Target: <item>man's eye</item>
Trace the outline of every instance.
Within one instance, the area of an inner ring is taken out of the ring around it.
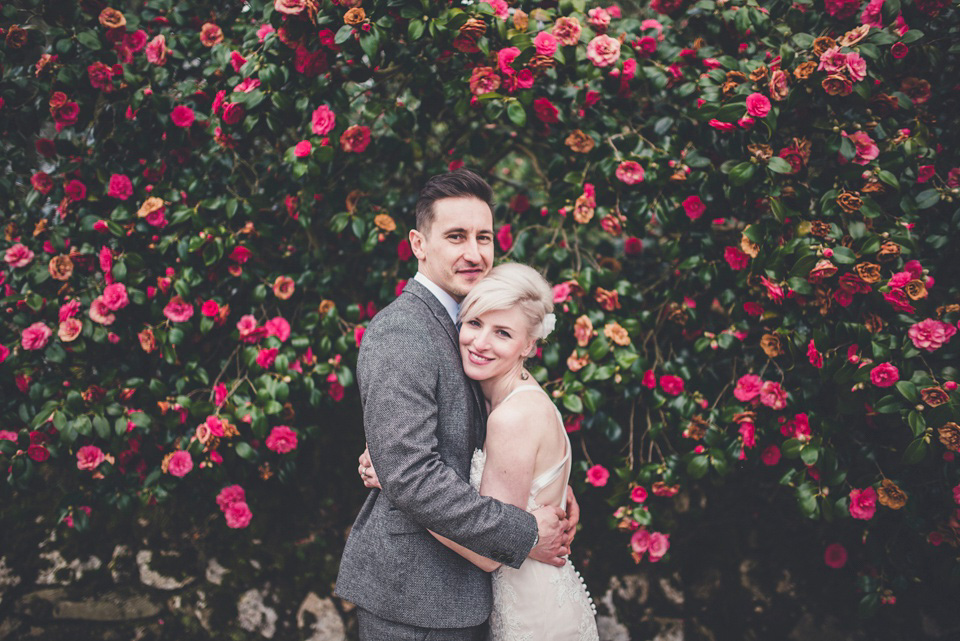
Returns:
[[[461,234],[451,234],[448,238],[452,240],[461,240],[463,239],[463,235]]]
[[[492,238],[493,237],[484,235],[485,236],[479,236],[478,238],[478,242],[484,243],[488,243],[492,242]]]

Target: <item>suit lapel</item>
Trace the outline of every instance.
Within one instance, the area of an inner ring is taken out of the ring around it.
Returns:
[[[410,279],[404,289],[404,293],[409,293],[420,299],[431,311],[436,320],[444,330],[459,354],[459,344],[457,328],[442,303],[429,290],[416,280]],[[483,444],[485,436],[486,407],[479,389],[477,382],[467,378],[469,386],[481,418],[478,436],[478,444]]]

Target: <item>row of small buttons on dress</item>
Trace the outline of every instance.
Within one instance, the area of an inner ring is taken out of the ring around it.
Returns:
[[[596,615],[597,613],[597,609],[595,604],[590,594],[589,589],[587,589],[585,581],[578,570],[575,572],[583,587],[589,603],[593,614]]]

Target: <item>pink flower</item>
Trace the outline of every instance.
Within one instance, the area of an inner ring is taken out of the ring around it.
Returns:
[[[105,304],[111,311],[116,311],[125,307],[129,304],[129,299],[125,285],[121,283],[115,283],[105,287],[102,297]]]
[[[156,35],[146,46],[146,50],[145,54],[148,62],[154,64],[161,66],[165,64],[168,50],[165,43],[165,36],[161,35]]]
[[[743,446],[751,448],[756,446],[756,441],[755,424],[749,421],[744,421],[739,424],[738,431],[743,441]]]
[[[232,51],[230,55],[230,63],[235,72],[239,73],[241,68],[248,61],[237,51]]]
[[[558,40],[556,36],[546,31],[541,31],[535,36],[533,41],[536,50],[539,55],[552,57],[558,48]]]
[[[825,0],[825,7],[828,14],[838,20],[845,20],[855,15],[860,6],[861,0]]]
[[[335,128],[336,117],[334,112],[326,105],[322,105],[313,111],[311,118],[311,129],[313,133],[319,136],[324,136],[330,133]]]
[[[902,42],[896,42],[891,45],[890,52],[894,59],[903,59],[909,52],[909,47]]]
[[[268,35],[275,32],[275,28],[268,23],[262,25],[258,28],[257,33],[258,39],[260,43],[263,43]]]
[[[630,496],[631,500],[637,503],[642,503],[646,501],[648,497],[648,493],[644,487],[640,486],[635,486],[631,491]]]
[[[634,185],[644,181],[645,174],[644,169],[638,162],[629,160],[620,163],[616,170],[616,177],[622,182],[628,185]]]
[[[865,165],[879,156],[879,148],[870,136],[865,131],[857,131],[849,135],[845,132],[841,132],[843,136],[849,138],[854,144],[856,148],[856,154],[853,162],[861,165]]]
[[[174,125],[183,128],[189,128],[193,123],[195,119],[194,111],[189,106],[179,105],[174,107],[171,113],[171,119]]]
[[[366,149],[371,140],[370,131],[368,127],[360,125],[353,125],[345,130],[340,139],[340,145],[342,150],[349,153],[361,153]]]
[[[642,377],[641,384],[648,389],[652,389],[656,388],[657,384],[657,378],[653,370],[646,370]]]
[[[935,175],[935,167],[932,165],[924,165],[918,167],[917,178],[917,182],[922,184],[927,182],[932,179]]]
[[[112,174],[109,180],[107,196],[121,200],[127,200],[133,193],[133,188],[132,183],[129,177],[123,174]]]
[[[870,379],[872,383],[878,387],[884,388],[893,386],[899,379],[899,371],[897,367],[889,363],[883,363],[874,367],[870,373]]]
[[[256,358],[256,363],[261,367],[266,369],[272,366],[277,356],[278,352],[278,348],[261,348]]]
[[[216,502],[221,511],[225,511],[232,504],[238,502],[245,502],[245,490],[239,485],[231,485],[223,488],[218,494],[216,498]]]
[[[219,304],[213,300],[207,300],[202,304],[201,309],[201,314],[206,317],[210,318],[215,317],[219,314],[220,308]]]
[[[770,100],[764,95],[760,93],[751,93],[746,99],[746,106],[747,112],[750,116],[758,118],[763,118],[767,116],[771,108]]]
[[[782,303],[785,295],[782,286],[779,285],[771,281],[764,276],[760,276],[760,280],[766,289],[767,294],[770,299],[776,303]]]
[[[915,313],[916,310],[910,302],[905,292],[901,289],[894,289],[888,292],[884,292],[882,295],[885,301],[889,303],[895,310],[910,314]]]
[[[601,487],[606,485],[609,479],[610,473],[604,466],[597,464],[587,469],[586,480],[587,482],[596,487]]]
[[[866,61],[857,53],[853,52],[846,55],[845,69],[853,82],[858,82],[862,80],[866,77]]]
[[[163,310],[164,316],[172,322],[186,322],[193,316],[194,312],[193,305],[185,301],[179,296],[174,296],[168,303]]]
[[[807,356],[810,364],[819,369],[823,367],[824,363],[822,354],[817,349],[813,338],[809,340],[807,351]]]
[[[233,92],[249,93],[260,87],[261,83],[259,79],[251,77],[248,77],[243,80],[234,87]]]
[[[820,57],[817,70],[824,71],[828,74],[834,74],[842,72],[846,66],[847,54],[843,53],[838,45],[827,49]]]
[[[846,548],[841,543],[833,543],[826,547],[824,557],[824,561],[827,566],[833,569],[840,569],[846,564],[848,557]]]
[[[229,394],[225,384],[223,383],[218,383],[214,389],[215,397],[215,405],[218,407],[222,405],[226,400]]]
[[[562,303],[570,300],[572,289],[571,283],[567,281],[553,286],[553,300],[554,304]]]
[[[303,158],[309,156],[312,150],[312,143],[308,140],[302,140],[295,145],[294,152],[295,157],[299,158]]]
[[[105,454],[97,447],[92,445],[88,445],[79,448],[76,455],[77,461],[77,468],[81,470],[95,470],[105,459]]]
[[[620,41],[602,34],[596,36],[588,43],[587,50],[587,59],[598,67],[606,67],[615,64],[620,56]]]
[[[31,178],[31,183],[34,189],[42,194],[47,194],[53,189],[53,182],[49,175],[44,172],[36,172]]]
[[[71,179],[64,184],[64,191],[67,198],[73,201],[79,201],[85,199],[87,192],[86,184],[76,179]]]
[[[665,393],[676,396],[684,392],[685,385],[683,379],[677,376],[669,375],[665,375],[660,378],[659,383],[661,388]]]
[[[245,109],[242,104],[232,102],[224,104],[221,116],[224,123],[232,125],[237,124],[243,120],[245,116]]]
[[[23,330],[21,337],[21,345],[26,350],[38,350],[44,348],[47,344],[53,333],[51,329],[42,322],[35,322]]]
[[[290,336],[291,330],[289,322],[284,318],[280,316],[277,316],[266,322],[264,326],[267,336],[277,336],[281,342],[285,342]]]
[[[781,455],[779,448],[775,445],[770,445],[761,452],[761,461],[768,466],[774,466],[780,461]]]
[[[714,118],[708,121],[708,125],[715,129],[719,131],[732,131],[736,129],[735,125],[731,123],[719,120]],[[749,125],[753,125],[752,121],[750,121]]]
[[[116,319],[115,314],[111,313],[111,310],[102,296],[98,296],[91,303],[88,313],[89,317],[95,322],[105,325],[110,325],[114,323]]]
[[[960,483],[952,489],[953,498],[956,504],[960,505]],[[13,438],[12,440],[17,440]],[[16,436],[14,433],[14,437]]]
[[[297,448],[298,442],[297,434],[290,427],[283,425],[273,427],[266,439],[266,445],[269,450],[282,454],[290,452]]]
[[[228,527],[236,529],[240,528],[244,528],[248,526],[252,518],[252,514],[247,503],[243,501],[237,501],[229,504],[224,511],[225,519]]]
[[[0,440],[6,440],[14,442],[18,442],[18,433],[14,431],[6,430],[0,430]]]
[[[761,404],[776,410],[780,410],[785,408],[787,404],[787,394],[780,384],[772,381],[766,381],[762,384],[759,396]]]
[[[953,335],[957,333],[957,328],[951,324],[932,319],[926,319],[911,326],[908,331],[908,335],[916,348],[932,352],[938,349],[948,342]]]
[[[650,532],[645,529],[640,529],[633,534],[630,541],[631,548],[634,554],[641,556],[646,553],[650,546]]]
[[[738,271],[746,268],[749,264],[750,259],[749,255],[744,252],[739,248],[735,246],[727,246],[724,251],[724,258],[732,269]]]
[[[649,560],[652,562],[657,562],[666,554],[670,547],[669,536],[658,532],[653,532],[650,536],[650,541],[648,550],[649,554]]]
[[[682,203],[682,205],[686,214],[691,220],[695,220],[701,217],[705,212],[705,205],[697,195],[690,195]]]
[[[27,450],[27,454],[29,458],[36,462],[42,462],[47,460],[50,456],[49,451],[44,444],[30,444]]]
[[[515,73],[515,70],[511,66],[514,60],[519,56],[520,52],[519,48],[515,47],[507,47],[497,51],[497,57],[499,70],[505,75],[509,76]]]
[[[29,264],[34,258],[35,253],[21,243],[16,243],[7,249],[4,258],[11,268],[20,268]]]
[[[354,329],[354,335],[355,341],[358,346],[360,345],[365,332],[365,328],[361,325],[357,325]]]
[[[576,17],[560,17],[555,20],[551,33],[556,36],[561,45],[566,46],[573,46],[577,44],[581,34],[582,28]]]
[[[499,246],[502,252],[507,252],[512,248],[514,241],[510,224],[501,226],[496,235]]]
[[[633,256],[641,253],[643,248],[642,240],[639,238],[631,236],[626,238],[624,242],[624,252],[626,256]]]
[[[733,393],[735,398],[742,402],[747,402],[752,400],[760,395],[763,382],[761,378],[757,375],[747,374],[739,378]]]
[[[557,109],[548,98],[542,97],[533,100],[533,107],[535,115],[543,122],[547,124],[550,124],[559,122],[559,113]]]
[[[599,33],[604,33],[609,25],[612,16],[604,9],[598,7],[588,10],[588,23]]]
[[[855,488],[851,490],[849,497],[849,511],[852,517],[861,520],[868,520],[872,518],[876,511],[876,492],[873,487],[868,487],[862,490]]]
[[[167,470],[171,475],[181,478],[191,471],[194,465],[191,455],[186,450],[176,450],[168,460],[168,465]]]

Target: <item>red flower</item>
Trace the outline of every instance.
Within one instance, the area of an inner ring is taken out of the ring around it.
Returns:
[[[749,266],[750,256],[737,247],[733,246],[727,246],[724,251],[724,258],[733,270],[741,270]]]
[[[665,393],[676,396],[684,392],[685,383],[683,379],[677,376],[669,375],[665,375],[660,378],[659,384],[661,388]]]
[[[587,482],[596,487],[601,487],[606,485],[609,479],[610,475],[609,471],[602,465],[596,464],[587,470],[586,478]]]
[[[900,42],[895,42],[891,47],[891,55],[896,59],[901,59],[905,57],[909,52],[909,48],[904,43]]]
[[[767,116],[771,108],[770,100],[764,95],[760,93],[751,93],[746,99],[746,105],[747,113],[753,117],[762,118]]]
[[[852,517],[861,520],[868,520],[872,518],[876,511],[876,501],[877,497],[876,492],[873,487],[868,487],[862,490],[855,488],[851,490],[849,497],[849,511]]]
[[[193,316],[194,312],[193,305],[185,301],[179,296],[174,296],[165,307],[163,311],[166,318],[173,322],[186,322]]]
[[[360,125],[353,125],[345,130],[340,139],[340,145],[342,150],[346,152],[357,153],[362,153],[367,147],[371,141],[370,130],[368,127]]]
[[[189,128],[193,123],[195,119],[194,111],[189,106],[179,105],[174,107],[171,113],[171,119],[175,126],[185,128]]]
[[[826,547],[824,557],[824,561],[827,566],[834,569],[840,569],[846,564],[848,557],[846,548],[841,543],[833,543]]]
[[[309,156],[312,150],[312,143],[308,140],[303,140],[298,142],[294,149],[294,153],[295,157],[299,158],[303,158]]]
[[[245,116],[245,110],[243,106],[238,103],[226,103],[223,108],[223,111],[221,117],[224,123],[234,125],[242,121]]]
[[[65,194],[67,198],[73,201],[78,201],[86,199],[87,189],[85,184],[78,180],[72,179],[65,184],[64,187]]]
[[[501,251],[506,252],[512,248],[514,241],[511,229],[511,225],[508,224],[501,226],[496,235]]]
[[[104,91],[106,93],[110,93],[114,88],[112,82],[113,71],[111,67],[99,61],[88,66],[88,75],[90,83],[94,88]]]
[[[691,220],[695,220],[701,217],[705,211],[706,207],[699,197],[696,195],[692,195],[683,200],[682,205],[686,214]]]
[[[297,448],[298,442],[297,434],[290,427],[283,425],[273,427],[267,438],[266,443],[267,448],[278,453],[287,453]]]
[[[624,244],[624,251],[625,255],[630,256],[639,255],[642,251],[643,246],[642,244],[642,240],[632,236],[625,239]]]
[[[861,4],[861,0],[825,0],[825,7],[828,14],[838,20],[845,20],[856,14],[859,9]]]
[[[261,348],[256,358],[256,363],[262,368],[266,369],[272,366],[277,356],[278,352],[278,348]]]
[[[46,447],[43,445],[34,444],[29,446],[27,450],[27,454],[34,462],[42,462],[47,460],[50,455]]]
[[[774,466],[780,461],[781,455],[779,448],[775,445],[770,445],[761,452],[761,461],[768,466]]]
[[[551,124],[559,122],[557,109],[548,98],[541,97],[534,100],[533,105],[533,109],[536,116],[543,122],[547,124]]]
[[[53,182],[49,175],[44,172],[36,172],[31,178],[31,184],[35,190],[45,195],[50,192],[53,186]]]
[[[123,174],[112,174],[109,180],[107,196],[123,200],[127,200],[133,193],[133,188],[132,183],[129,177]]]
[[[899,379],[899,371],[897,367],[889,363],[882,363],[873,368],[870,373],[870,379],[872,383],[878,387],[884,388],[893,386]]]

